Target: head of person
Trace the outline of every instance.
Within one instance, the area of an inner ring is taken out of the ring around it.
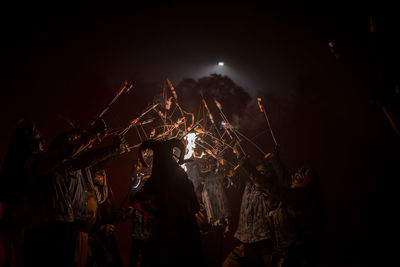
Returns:
[[[267,172],[266,168],[264,164],[258,164],[256,167],[257,171],[261,173],[262,175],[266,175],[267,173]]]
[[[106,173],[104,169],[100,170],[96,170],[93,175],[93,181],[95,185],[100,186],[104,186],[106,183]]]
[[[306,186],[311,180],[312,176],[312,172],[311,168],[302,166],[294,172],[291,176],[291,188],[301,188]]]
[[[21,148],[21,150],[28,154],[33,153],[38,153],[44,151],[44,139],[33,121],[22,117],[17,120],[17,127],[16,131],[14,135],[13,142],[16,142]]]
[[[166,167],[178,166],[184,163],[185,145],[178,139],[174,138],[167,140],[154,140],[150,139],[142,143],[139,149],[138,158],[140,163],[145,167],[149,167],[149,165],[144,158],[145,154],[148,150],[152,151],[152,169],[160,170]]]
[[[258,172],[262,174],[264,176],[276,176],[276,174],[275,170],[270,164],[263,161],[264,160],[259,159],[257,162],[256,168]]]

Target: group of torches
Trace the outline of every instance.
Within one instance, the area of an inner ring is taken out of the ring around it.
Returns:
[[[184,142],[186,146],[185,159],[189,161],[194,158],[211,157],[217,160],[219,164],[225,167],[231,175],[238,169],[239,163],[234,164],[224,156],[229,151],[237,155],[246,155],[241,143],[245,140],[255,147],[266,158],[270,156],[270,153],[265,153],[258,145],[248,138],[230,123],[223,110],[221,103],[214,97],[213,100],[221,117],[219,128],[213,115],[203,94],[201,94],[201,105],[199,115],[196,122],[194,114],[186,111],[182,108],[178,100],[178,95],[171,81],[167,79],[163,82],[162,96],[154,99],[152,103],[145,108],[140,115],[130,121],[127,126],[119,128],[108,130],[104,136],[115,135],[125,136],[131,129],[135,128],[140,141],[137,145],[127,145],[126,152],[139,147],[141,143],[149,139],[162,140],[177,138]],[[133,82],[124,82],[114,97],[97,118],[102,118],[119,97],[128,93],[133,87]],[[272,130],[269,118],[261,98],[257,98],[258,107],[264,115],[268,129],[275,145],[279,145]],[[143,125],[151,126],[150,131],[145,129]],[[201,154],[195,152],[196,147],[200,148]],[[182,167],[186,170],[185,163]],[[200,114],[204,115],[200,119]]]

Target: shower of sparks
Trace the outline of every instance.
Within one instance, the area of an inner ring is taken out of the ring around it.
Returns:
[[[213,115],[207,103],[205,96],[201,93],[200,107],[197,120],[195,120],[195,114],[185,111],[178,101],[179,97],[171,81],[166,79],[163,85],[162,94],[156,95],[151,103],[149,103],[140,115],[130,121],[128,125],[109,130],[106,135],[126,135],[132,128],[136,128],[141,143],[128,147],[132,149],[139,147],[142,142],[150,138],[156,140],[166,140],[174,138],[180,139],[186,144],[186,148],[184,152],[184,159],[188,161],[203,158],[213,158],[217,161],[223,176],[232,177],[234,172],[238,169],[239,165],[237,161],[238,148],[240,148],[242,154],[246,154],[241,146],[242,138],[254,146],[264,155],[268,157],[262,149],[258,147],[255,143],[238,131],[234,126],[230,124],[227,117],[223,112],[221,103],[215,98],[213,100],[222,118],[217,128],[217,121]],[[118,91],[117,97],[132,87],[125,83],[126,89]],[[263,112],[264,108],[259,97],[257,102],[261,112]],[[180,165],[184,170],[188,172],[189,163]],[[140,181],[137,181],[131,188],[139,187]],[[144,136],[139,133],[137,126],[140,126]],[[218,66],[224,66],[224,62],[218,62]],[[196,145],[198,148],[195,154]],[[220,133],[222,128],[223,134]]]

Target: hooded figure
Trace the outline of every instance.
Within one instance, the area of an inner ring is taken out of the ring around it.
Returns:
[[[172,266],[188,265],[193,266],[202,264],[201,257],[201,253],[200,232],[195,217],[200,208],[197,200],[192,182],[188,178],[186,173],[179,165],[184,163],[184,157],[185,147],[183,143],[177,139],[172,139],[165,141],[149,140],[143,143],[139,150],[139,159],[143,166],[147,167],[147,163],[143,160],[142,151],[150,148],[153,152],[152,174],[142,189],[135,197],[136,201],[146,201],[150,203],[154,220],[151,226],[150,247],[150,253],[151,257],[142,264],[153,266],[155,265]],[[173,154],[174,148],[178,148],[181,152],[177,163]]]

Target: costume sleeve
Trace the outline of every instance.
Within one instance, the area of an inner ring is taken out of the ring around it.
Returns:
[[[247,158],[243,160],[241,164],[244,169],[247,173],[251,182],[262,191],[269,192],[269,187],[275,184],[278,179],[278,177],[275,171],[270,164],[266,163],[267,164],[264,164],[266,168],[266,173],[264,174],[260,173],[250,162],[251,161]]]
[[[72,169],[77,169],[89,167],[93,169],[97,169],[98,170],[107,168],[108,166],[118,158],[120,154],[118,149],[116,149],[114,145],[109,146],[81,153],[77,159],[71,162]]]

